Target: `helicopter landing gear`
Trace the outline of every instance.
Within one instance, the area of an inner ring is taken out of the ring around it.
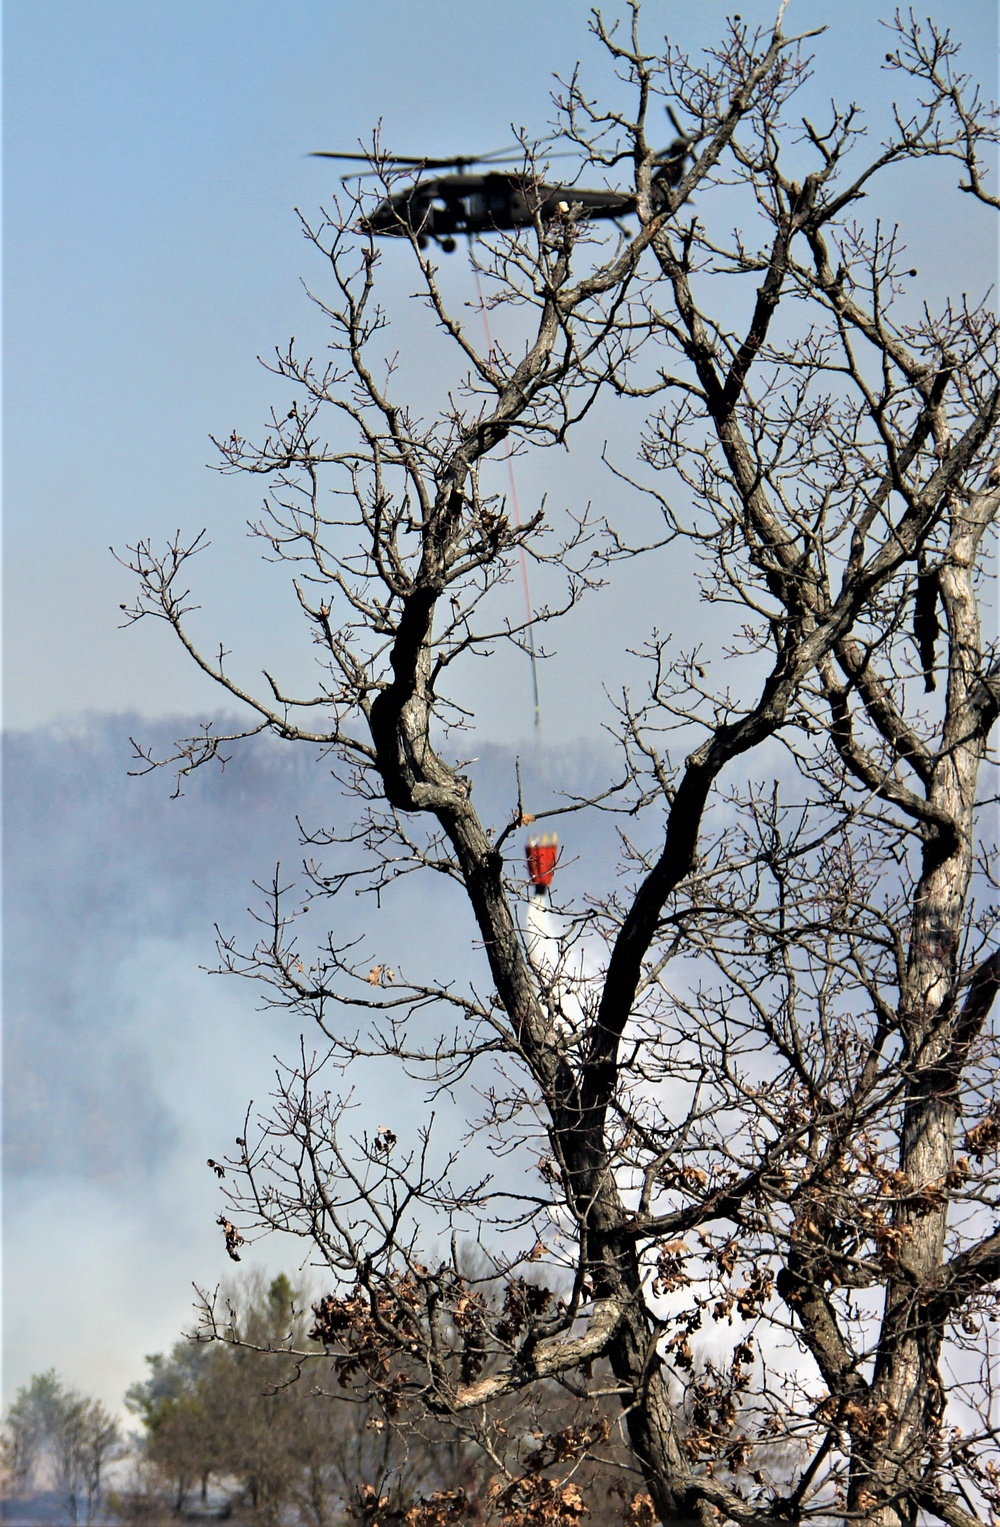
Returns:
[[[443,252],[447,254],[453,253],[456,248],[456,242],[454,238],[450,237],[445,237],[440,242],[440,246]]]

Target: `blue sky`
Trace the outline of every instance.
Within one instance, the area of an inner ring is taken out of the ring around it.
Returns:
[[[382,120],[384,144],[402,153],[472,153],[509,143],[512,123],[545,134],[553,77],[581,59],[595,91],[609,85],[608,69],[589,33],[583,0],[75,0],[5,0],[5,726],[21,731],[59,723],[61,758],[85,714],[202,715],[218,709],[217,699],[153,623],[121,632],[119,606],[133,591],[107,547],[208,527],[213,547],[198,567],[201,631],[227,644],[250,677],[264,662],[294,676],[310,659],[281,570],[261,569],[243,528],[258,508],[257,486],[207,472],[210,433],[259,430],[277,389],[255,360],[294,333],[308,349],[324,339],[300,282],[322,283],[318,259],[303,241],[293,209],[314,212],[336,184],[337,168],[306,156],[313,148],[351,149]],[[53,1362],[114,1404],[149,1352],[173,1339],[189,1306],[189,1279],[220,1272],[203,1158],[237,1132],[253,1069],[269,1065],[271,1029],[242,1038],[249,999],[205,982],[196,967],[210,955],[212,906],[195,931],[183,875],[145,866],[142,918],[118,915],[130,898],[123,879],[87,954],[65,977],[66,1025],[97,1024],[93,981],[106,978],[117,1016],[100,1053],[107,1070],[121,1042],[142,1075],[157,1079],[165,1143],[143,1188],[60,1162],[7,1181],[8,1333],[7,1390]],[[593,686],[622,680],[630,631],[698,619],[676,560],[632,569],[569,632],[541,677],[548,738],[593,733],[606,711]],[[915,197],[905,174],[888,186],[884,214],[905,219],[924,294],[940,294],[957,272],[981,292],[995,277],[995,241],[983,216],[940,175]],[[877,115],[887,107],[882,35],[870,0],[791,0],[787,27],[831,26],[818,42],[812,101],[858,97]],[[527,465],[519,477],[522,512],[544,491],[565,503],[611,504],[618,490],[597,461],[612,415],[596,415],[595,433],[570,454]],[[439,396],[458,372],[425,334],[403,248],[386,250],[385,295],[398,319],[418,407]],[[91,811],[85,748],[65,787],[81,793],[78,829],[71,810],[52,828],[82,907],[101,891],[101,843],[123,806]],[[522,657],[494,659],[482,737],[510,744],[531,728],[530,689]],[[648,0],[646,34],[699,44],[716,38],[731,7],[718,0]],[[989,0],[928,0],[968,46],[968,60],[990,86],[996,71],[996,12]],[[226,1118],[195,1118],[205,1070],[239,1050],[240,1066],[227,1068]],[[50,934],[69,914],[36,896],[33,928],[19,929],[33,960],[51,960]],[[445,275],[457,303],[472,301],[471,278],[459,250]],[[51,1246],[53,1216],[73,1254],[70,1288]],[[267,827],[259,874],[295,811],[282,794],[287,823]],[[43,1317],[57,1296],[67,1319],[57,1331]],[[185,1045],[198,1053],[202,1080],[192,1089]],[[744,18],[770,18],[772,7],[743,0]],[[53,1091],[52,1107],[73,1110],[78,1101]],[[199,1036],[194,1011],[212,1025],[210,1041]]]
[[[511,123],[545,134],[553,77],[581,58],[594,89],[609,86],[609,69],[588,31],[584,1],[370,0],[363,6],[336,0],[6,0],[6,97],[6,724],[23,727],[81,712],[131,707],[151,716],[215,704],[207,688],[156,628],[119,632],[119,605],[132,590],[107,547],[209,527],[215,549],[199,568],[205,637],[224,639],[252,677],[266,659],[297,673],[304,659],[286,581],[263,573],[242,531],[257,507],[256,486],[208,473],[209,433],[255,432],[276,391],[255,361],[294,332],[304,344],[324,341],[299,282],[321,280],[320,262],[302,241],[293,208],[314,212],[336,183],[337,168],[305,156],[313,148],[352,148],[382,120],[384,143],[398,151],[435,154],[487,150],[509,142]],[[868,0],[792,0],[785,26],[802,29],[830,21],[829,35],[818,40],[814,101],[857,94],[875,113],[886,104],[884,38]],[[584,620],[545,676],[548,710],[560,732],[580,727],[579,656],[607,664]],[[720,0],[651,5],[645,9],[646,34],[703,43],[717,35],[728,9]],[[614,489],[581,454],[527,474],[521,495],[567,490],[603,505]],[[995,58],[996,19],[989,0],[949,0],[944,13],[978,65]],[[506,738],[525,723],[523,672],[515,660],[496,664],[493,733]],[[910,203],[907,217],[925,222],[924,280],[947,262],[969,206],[953,196],[947,231]],[[386,292],[403,316],[403,333],[419,344],[405,250],[392,247],[385,258]],[[604,600],[599,624],[609,626],[645,596],[641,576]],[[459,304],[473,295],[460,251],[449,272]],[[770,6],[744,5],[744,19],[771,16]]]
[[[241,533],[254,497],[206,472],[209,430],[250,429],[263,415],[274,389],[254,362],[288,335],[315,326],[298,279],[317,276],[292,209],[314,210],[336,180],[334,168],[304,156],[313,148],[355,148],[382,118],[385,138],[404,152],[477,151],[508,143],[512,120],[544,132],[551,71],[584,42],[584,9],[572,0],[545,4],[366,4],[210,0],[28,4],[13,0],[7,7],[7,388],[8,724],[29,724],[81,708],[167,710],[204,702],[205,692],[155,634],[117,635],[118,605],[129,589],[108,555],[108,544],[208,523],[225,552],[211,575],[238,636],[253,636],[239,580],[258,590]],[[268,643],[287,641],[278,622],[265,619]]]

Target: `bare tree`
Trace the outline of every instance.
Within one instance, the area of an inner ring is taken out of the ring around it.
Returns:
[[[316,692],[292,697],[275,676],[255,695],[188,637],[186,578],[201,541],[132,549],[142,591],[132,615],[165,618],[202,669],[251,714],[242,728],[328,749],[359,815],[309,837],[329,858],[310,870],[313,900],[417,872],[448,878],[474,914],[482,976],[461,991],[363,960],[333,933],[305,944],[295,900],[275,878],[257,948],[222,943],[223,963],[326,1036],[287,1070],[273,1112],[244,1137],[230,1166],[227,1245],[260,1226],[304,1236],[334,1282],[314,1324],[338,1373],[368,1385],[389,1415],[445,1417],[475,1436],[496,1469],[505,1519],[574,1521],[584,1508],[571,1472],[605,1445],[599,1429],[531,1441],[493,1423],[499,1407],[554,1380],[581,1397],[614,1390],[635,1476],[622,1486],[628,1521],[773,1523],[825,1520],[912,1527],[920,1515],[964,1527],[1000,1511],[994,1390],[999,1122],[993,1005],[1000,977],[985,765],[1000,701],[1000,665],[980,626],[1000,491],[996,319],[973,294],[925,302],[902,235],[878,218],[879,185],[898,167],[946,169],[987,217],[996,119],[960,66],[949,34],[897,14],[884,66],[899,101],[877,146],[854,104],[801,118],[811,39],[733,22],[704,56],[644,52],[634,11],[629,25],[592,27],[631,94],[630,108],[603,109],[575,74],[560,91],[561,130],[590,168],[633,173],[638,232],[606,235],[574,206],[472,248],[501,334],[487,353],[445,301],[432,256],[403,225],[428,304],[458,361],[449,409],[432,421],[398,396],[377,248],[358,201],[305,230],[328,264],[329,361],[280,352],[274,370],[298,395],[255,446],[236,435],[219,444],[226,467],[267,481],[266,509],[254,532],[294,568],[301,611],[326,665]],[[566,597],[533,613],[541,630],[625,558],[664,555],[693,552],[691,601],[712,605],[720,644],[691,650],[651,632],[648,682],[619,701],[620,763],[604,794],[549,803],[514,799],[505,822],[483,821],[457,750],[453,673],[472,656],[529,635],[490,598],[522,553],[565,573]],[[460,1155],[382,1133],[349,1140],[329,1071],[375,1055],[427,1076],[438,1090],[474,1079],[487,1106],[472,1131],[524,1170],[464,1181]],[[600,399],[619,399],[623,431],[645,407],[636,465],[612,460],[627,507],[616,524],[539,509],[518,523],[488,484],[491,457],[566,444]],[[624,875],[602,893],[525,918],[516,833],[528,822],[619,811]],[[460,1234],[488,1245],[498,1298],[462,1271]],[[652,141],[665,102],[685,137],[663,176]],[[233,742],[210,729],[177,749],[182,775]],[[452,1253],[428,1251],[449,1224],[457,1231]],[[643,505],[659,516],[656,533],[635,532]],[[541,181],[528,153],[523,194]]]

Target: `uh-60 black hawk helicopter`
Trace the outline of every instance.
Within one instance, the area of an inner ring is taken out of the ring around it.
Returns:
[[[311,157],[375,162],[379,167],[366,173],[377,174],[389,167],[408,167],[418,171],[415,183],[384,198],[372,212],[359,220],[359,228],[371,234],[394,237],[414,236],[422,249],[432,240],[447,254],[456,249],[456,235],[474,236],[514,230],[534,224],[536,218],[549,219],[572,206],[580,206],[586,218],[617,220],[635,211],[635,196],[618,192],[539,183],[513,169],[488,168],[524,154],[521,147],[476,157],[458,156],[452,159],[321,151]],[[653,174],[653,196],[679,183],[692,146],[689,139],[680,136],[656,159]],[[425,171],[445,169],[453,173],[422,178]],[[476,165],[488,166],[482,173],[466,173]]]

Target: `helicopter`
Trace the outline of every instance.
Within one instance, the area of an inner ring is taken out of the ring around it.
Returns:
[[[635,194],[534,182],[517,170],[492,167],[523,153],[521,147],[480,156],[458,156],[451,159],[378,154],[379,174],[382,166],[408,167],[418,171],[415,183],[384,198],[358,225],[360,230],[377,236],[404,237],[415,236],[420,249],[433,242],[446,254],[456,249],[456,234],[471,238],[533,225],[537,216],[548,221],[572,206],[580,206],[587,218],[617,220],[636,210]],[[692,140],[680,135],[655,161],[652,194],[661,196],[682,179]],[[311,157],[372,162],[372,154],[317,151]],[[422,178],[428,170],[448,170],[452,173]],[[469,173],[473,166],[486,166],[485,171]]]

